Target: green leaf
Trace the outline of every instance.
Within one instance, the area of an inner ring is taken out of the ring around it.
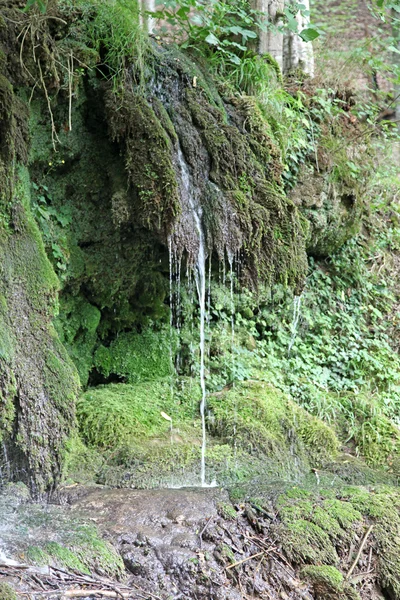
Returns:
[[[220,44],[219,40],[213,33],[209,33],[205,40],[208,44],[217,46]]]
[[[235,35],[239,35],[243,36],[244,39],[253,38],[251,39],[257,38],[257,34],[253,31],[248,29],[243,29],[242,27],[236,26],[232,26],[226,29]]]
[[[176,15],[180,18],[186,18],[188,14],[190,11],[190,7],[182,7],[177,11]]]
[[[241,62],[240,58],[236,55],[232,53],[229,57],[230,62],[235,63],[233,64],[240,65],[241,63]]]
[[[29,10],[35,5],[37,5],[40,12],[43,14],[46,12],[47,4],[46,0],[27,0],[27,2],[24,9],[23,8],[23,12],[27,12]]]
[[[312,28],[306,28],[301,31],[299,35],[305,42],[310,42],[314,40],[320,36],[318,35],[320,35],[318,31]]]
[[[146,11],[146,15],[147,14],[153,18],[156,19],[163,19],[166,17],[166,13],[164,11],[160,10],[158,11]]]

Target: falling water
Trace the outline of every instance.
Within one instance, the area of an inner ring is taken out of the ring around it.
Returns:
[[[206,260],[207,256],[205,244],[205,239],[202,224],[202,212],[200,204],[197,202],[193,192],[188,167],[184,159],[182,152],[179,147],[178,152],[178,161],[181,173],[183,192],[188,200],[197,233],[197,237],[198,247],[195,268],[195,278],[200,310],[200,371],[201,399],[200,410],[202,426],[201,470],[201,485],[206,487],[206,469],[205,465],[206,445],[206,423],[205,418],[206,406],[205,365],[205,330],[206,308]]]
[[[294,296],[293,309],[293,316],[291,328],[291,337],[288,348],[288,355],[290,355],[292,349],[297,335],[299,321],[301,309],[301,304],[302,296]]]
[[[8,455],[7,448],[4,442],[1,445],[1,452],[0,456],[2,460],[0,463],[0,486],[10,481],[11,477],[11,464]]]

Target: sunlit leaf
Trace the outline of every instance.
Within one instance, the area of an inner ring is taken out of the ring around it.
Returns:
[[[320,36],[318,35],[320,35],[318,31],[312,28],[306,28],[301,31],[299,35],[305,42],[310,42],[314,40]]]

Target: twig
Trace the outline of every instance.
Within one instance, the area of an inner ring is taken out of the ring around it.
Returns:
[[[68,70],[69,92],[69,131],[72,131],[72,105],[73,83],[73,77],[74,73],[73,68],[73,53],[71,49],[71,53],[69,58],[68,56]]]
[[[86,589],[88,590],[75,590],[71,589],[63,591],[63,596],[68,598],[79,597],[87,597],[93,595],[99,595],[104,597],[113,598],[118,598],[120,597],[125,598],[129,598],[130,592],[118,592],[101,589],[92,590]]]
[[[202,545],[202,537],[205,532],[207,529],[213,517],[214,516],[211,516],[206,523],[206,524],[201,531],[199,535],[200,543],[200,549]]]
[[[226,567],[226,570],[229,570],[246,562],[253,559],[265,554],[267,552],[263,551],[258,553],[257,553],[249,557],[245,558]]]
[[[132,581],[131,585],[142,593],[147,594],[145,595],[149,596],[155,600],[162,600],[160,597],[153,594],[149,592],[144,590],[134,583]]]
[[[372,547],[371,545],[369,552],[369,556],[367,569],[368,573],[371,569],[372,557]]]
[[[58,142],[60,141],[57,134],[50,100],[47,90],[42,71],[40,61],[38,61],[38,66],[40,74],[40,79],[47,103],[51,122],[51,131],[52,143],[54,151],[56,151],[56,141]]]
[[[372,578],[376,576],[376,572],[373,570],[371,570],[366,572],[358,574],[352,577],[349,581],[350,583],[355,584],[356,584],[367,578]]]
[[[363,539],[359,549],[356,557],[348,573],[347,574],[346,579],[350,579],[349,578],[357,565],[368,538],[371,533],[373,529],[373,525],[371,525],[367,531]]]

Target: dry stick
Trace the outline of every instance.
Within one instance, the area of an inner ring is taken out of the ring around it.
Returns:
[[[69,131],[72,131],[72,100],[73,78],[73,53],[71,49],[71,51],[70,58],[68,59],[69,91]]]
[[[202,546],[202,537],[205,532],[207,529],[213,517],[212,515],[208,520],[206,524],[201,531],[199,535],[200,543],[200,549]]]
[[[162,600],[160,597],[153,594],[145,590],[144,590],[134,583],[133,582],[130,584],[142,593],[147,594],[145,595],[149,596],[155,600]]]
[[[372,547],[371,545],[369,552],[369,556],[367,570],[368,572],[371,571],[372,555]]]
[[[346,579],[350,579],[349,578],[354,570],[359,560],[366,543],[367,540],[373,529],[373,525],[371,525],[367,531],[363,539],[359,549],[356,557],[348,573],[347,574]]]
[[[225,570],[229,570],[246,562],[250,560],[258,557],[265,554],[267,552],[263,551],[262,551],[251,556],[234,563],[225,568],[227,569]]]
[[[54,151],[56,151],[56,141],[58,142],[60,141],[57,134],[54,119],[50,100],[44,80],[41,67],[40,61],[37,62],[40,74],[40,79],[42,86],[46,99],[49,113],[51,121],[51,127],[52,143]]]
[[[61,593],[63,596],[68,598],[79,597],[86,597],[94,595],[100,595],[104,597],[113,598],[118,598],[120,597],[125,598],[129,598],[130,593],[119,593],[107,590],[96,589],[98,590],[67,590]]]

